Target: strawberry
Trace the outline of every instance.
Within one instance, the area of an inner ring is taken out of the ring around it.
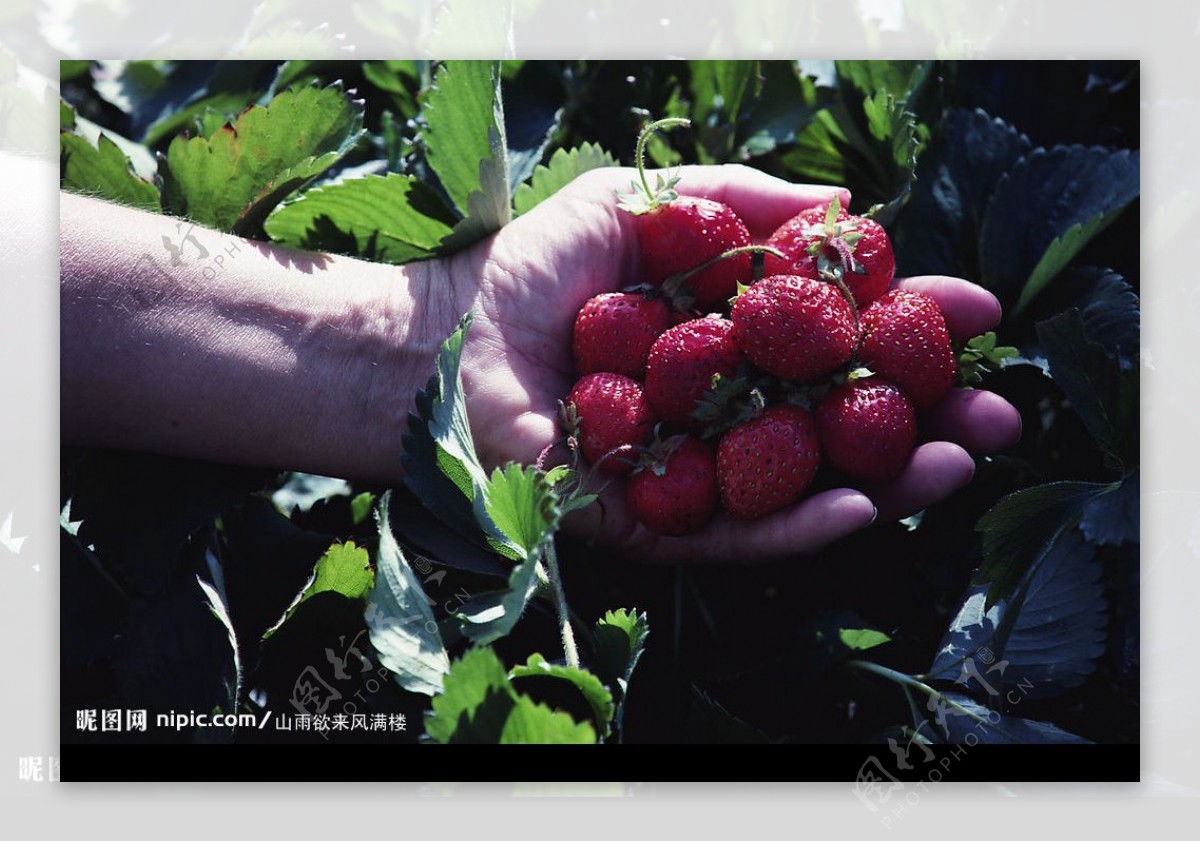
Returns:
[[[662,420],[687,427],[697,426],[692,414],[712,383],[714,375],[734,376],[744,356],[732,336],[732,323],[727,319],[711,316],[685,322],[666,331],[652,345],[647,362],[645,382],[647,397]]]
[[[858,339],[853,310],[841,292],[830,283],[792,275],[768,277],[752,285],[736,298],[731,311],[734,338],[752,362],[778,378],[799,383],[816,380],[834,372],[853,356]]]
[[[626,487],[626,500],[640,522],[656,534],[676,536],[695,533],[706,525],[716,508],[718,497],[716,464],[712,447],[693,436],[676,437],[675,447],[653,464],[642,467],[633,474]]]
[[[653,341],[671,325],[671,311],[662,299],[653,299],[636,293],[614,292],[594,296],[579,311],[574,325],[573,352],[577,369],[581,375],[599,372],[612,372],[635,378],[643,377],[647,356]]]
[[[660,285],[673,276],[691,270],[731,249],[749,245],[751,241],[746,225],[729,206],[711,199],[681,196],[674,190],[679,181],[679,175],[658,176],[652,189],[645,170],[645,144],[648,136],[660,128],[691,124],[684,118],[669,118],[648,124],[639,135],[635,155],[639,180],[633,182],[631,192],[618,195],[619,207],[635,216],[643,267],[651,283]],[[691,293],[696,307],[704,312],[715,309],[735,294],[738,282],[748,281],[752,275],[749,255],[740,254],[718,262],[690,276],[683,282]]]
[[[886,292],[892,281],[895,269],[895,258],[889,238],[883,228],[873,220],[848,214],[836,198],[827,206],[807,209],[783,224],[772,234],[766,243],[787,255],[786,261],[769,255],[764,260],[765,275],[792,274],[821,279],[826,273],[837,273],[849,288],[858,307],[863,308]]]
[[[957,370],[956,360],[943,314],[934,300],[921,292],[894,290],[887,293],[860,313],[863,330],[863,339],[860,355],[862,363],[883,378],[892,382],[906,392],[918,409],[928,408],[942,398],[954,383]]]
[[[820,447],[811,413],[799,406],[787,404],[769,408],[755,418],[733,428],[719,441],[717,455],[718,482],[724,507],[734,518],[749,519],[764,516],[798,501],[812,482],[820,463]]]
[[[749,232],[742,220],[726,205],[709,199],[679,196],[638,215],[638,235],[644,269],[651,283],[661,284],[673,275],[690,270],[728,250],[750,244]],[[748,282],[751,277],[751,257],[747,254],[740,254],[718,262],[688,277],[684,283],[694,299],[694,306],[704,312],[720,306],[735,294],[738,282]]]
[[[564,405],[564,421],[571,435],[576,437],[586,459],[602,471],[613,474],[625,474],[631,471],[637,455],[632,451],[644,444],[657,420],[640,383],[624,375],[604,372],[585,375],[576,382]],[[625,448],[626,452],[612,453],[619,448]]]
[[[819,402],[813,414],[824,455],[830,464],[856,479],[879,481],[894,479],[905,468],[917,435],[916,414],[911,401],[900,389],[888,382],[872,377],[862,380],[852,380],[833,388]]]

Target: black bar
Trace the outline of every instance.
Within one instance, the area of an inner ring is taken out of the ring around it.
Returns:
[[[590,746],[485,745],[265,744],[175,744],[141,745],[62,744],[62,780],[102,782],[302,781],[329,780],[318,776],[335,769],[339,777],[368,770],[391,769],[398,776],[413,775],[422,780],[462,780],[474,770],[530,774],[530,781],[545,781],[548,770],[570,768],[572,782],[605,782],[624,779],[635,769],[639,777],[664,781],[708,781],[713,774],[739,769],[745,782],[763,773],[765,760],[780,760],[796,781],[843,781],[897,786],[899,781],[948,782],[1138,782],[1140,774],[1140,745],[984,745],[931,746],[932,758],[914,753],[902,764],[886,745],[612,745]]]

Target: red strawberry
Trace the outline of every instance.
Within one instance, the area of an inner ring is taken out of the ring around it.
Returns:
[[[581,374],[612,372],[635,378],[642,378],[649,350],[655,339],[671,325],[671,311],[662,299],[653,299],[634,293],[613,292],[597,295],[584,304],[576,317],[573,336],[573,351],[577,370]]]
[[[672,275],[690,270],[730,249],[750,245],[750,234],[742,220],[726,205],[709,199],[679,196],[637,216],[639,240],[644,268],[651,282],[659,285]],[[694,306],[705,312],[717,307],[735,295],[738,282],[748,282],[751,277],[751,260],[749,254],[740,254],[721,261],[687,278],[684,283],[694,298]]]
[[[691,415],[711,384],[714,374],[733,377],[744,356],[732,336],[732,324],[726,318],[706,317],[685,322],[666,331],[652,345],[647,362],[645,383],[647,396],[662,420],[684,426],[696,426]]]
[[[637,455],[631,448],[644,444],[657,420],[641,385],[631,378],[615,373],[592,373],[584,376],[577,381],[566,401],[564,409],[567,426],[578,439],[585,458],[602,471],[614,474],[625,474],[631,471]],[[606,455],[621,447],[629,448],[629,452]]]
[[[650,135],[660,129],[691,124],[686,118],[667,118],[647,125],[639,135],[635,152],[638,180],[633,182],[631,192],[618,194],[619,207],[635,216],[644,269],[652,283],[661,284],[673,275],[691,270],[733,248],[750,245],[750,235],[743,221],[727,205],[710,199],[680,196],[675,189],[680,176],[658,174],[653,188],[645,170],[645,144]],[[699,310],[706,311],[718,307],[735,294],[737,282],[747,282],[752,274],[749,255],[738,255],[721,261],[687,278],[684,282]]]
[[[718,488],[715,458],[711,446],[694,437],[686,436],[659,464],[642,468],[631,477],[626,489],[627,502],[641,523],[656,534],[677,536],[695,533],[704,527],[712,516],[718,502]]]
[[[892,382],[906,392],[918,409],[928,408],[942,398],[955,382],[957,367],[944,317],[935,300],[920,292],[893,290],[859,313],[863,329],[863,341],[860,353],[861,362],[883,378]]]
[[[876,378],[853,380],[832,389],[818,404],[814,413],[818,433],[824,454],[830,464],[856,479],[879,481],[894,479],[904,468],[915,443],[917,428],[915,410],[909,398],[896,386]]]
[[[764,516],[798,501],[812,482],[820,463],[820,448],[812,416],[807,410],[795,405],[778,405],[764,411],[761,415],[730,430],[719,442],[717,457],[718,478],[723,505],[734,518],[749,519]]]
[[[895,269],[894,253],[889,239],[883,228],[873,220],[848,214],[835,198],[828,206],[811,208],[802,212],[779,227],[767,241],[767,245],[775,247],[789,257],[786,261],[768,254],[764,265],[766,274],[794,274],[819,279],[823,272],[838,272],[851,292],[858,307],[864,307],[886,292],[892,281]]]
[[[831,374],[851,358],[857,345],[854,317],[850,304],[836,287],[826,282],[790,275],[768,277],[752,285],[735,299],[731,314],[734,338],[752,362],[776,377],[795,382],[812,381]]]

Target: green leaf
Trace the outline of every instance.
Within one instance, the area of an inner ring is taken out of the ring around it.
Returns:
[[[495,549],[518,562],[509,573],[507,589],[477,595],[462,605],[456,613],[462,634],[476,643],[486,644],[505,636],[512,630],[537,586],[536,571],[544,546],[551,541],[561,515],[556,496],[537,469],[510,463],[504,470],[496,469],[476,503],[477,516]]]
[[[346,254],[374,261],[399,264],[434,256],[455,225],[455,217],[431,188],[413,176],[390,173],[383,176],[369,175],[307,190],[296,199],[277,207],[266,220],[263,228],[273,240],[297,248]]]
[[[67,190],[150,211],[158,212],[160,208],[159,192],[154,185],[140,179],[132,171],[129,160],[113,141],[103,134],[99,136],[98,146],[93,147],[89,141],[75,134],[61,133],[60,138],[61,160],[60,158],[61,186]]]
[[[982,533],[982,563],[974,578],[974,584],[989,584],[985,609],[1010,596],[1026,573],[1040,562],[1062,536],[1078,524],[1085,505],[1098,496],[1115,490],[1120,483],[1055,482],[1021,490],[1005,496],[982,516],[976,525],[976,530]]]
[[[594,631],[595,648],[592,665],[592,670],[619,698],[614,719],[615,727],[620,731],[623,721],[624,706],[630,679],[644,649],[649,635],[649,625],[646,613],[634,610],[619,609],[609,611],[597,621]]]
[[[496,468],[484,489],[483,502],[488,515],[499,531],[498,537],[517,559],[539,558],[544,545],[552,536],[558,524],[559,512],[556,496],[540,471],[534,467],[509,463],[504,469]]]
[[[359,599],[366,595],[373,583],[369,554],[366,549],[356,546],[352,540],[341,544],[334,543],[315,566],[313,583],[305,590],[304,599],[325,591],[334,591],[349,599]]]
[[[741,159],[767,154],[782,145],[794,142],[799,131],[811,121],[818,106],[817,89],[810,78],[800,75],[795,61],[767,61],[761,63],[762,84],[760,94],[747,105],[745,116],[738,128],[740,149],[731,157]]]
[[[980,689],[978,675],[990,685],[1020,688],[1022,695],[1032,698],[1047,698],[1079,685],[1096,670],[1096,660],[1104,653],[1106,609],[1101,581],[1102,569],[1093,546],[1085,541],[1077,529],[1066,531],[1036,567],[1030,569],[1012,595],[985,608],[987,589],[977,586],[970,589],[951,623],[928,672],[929,676],[962,683],[974,690]],[[1003,669],[994,668],[999,662],[1007,665]],[[1114,495],[1102,495],[1097,501]]]
[[[416,411],[408,416],[408,431],[402,436],[405,485],[424,506],[454,534],[491,554],[495,552],[488,543],[488,537],[494,530],[481,527],[475,505],[476,493],[486,482],[486,474],[478,462],[466,413],[459,366],[464,339],[473,317],[469,312],[441,346],[435,370],[424,388],[415,398]]]
[[[231,120],[267,91],[278,66],[278,62],[233,60],[229,61],[183,61],[174,63],[166,85],[153,97],[133,103],[132,133],[148,146],[154,147],[193,124],[196,117],[212,110]]]
[[[1087,337],[1079,311],[1072,308],[1051,319],[1037,323],[1036,330],[1048,363],[1050,374],[1105,455],[1109,466],[1123,473],[1137,461],[1139,396],[1137,371],[1122,372],[1118,361],[1108,356],[1104,348]]]
[[[560,679],[573,684],[583,695],[591,707],[599,730],[603,733],[607,733],[609,724],[614,717],[615,711],[612,694],[604,685],[597,676],[583,669],[549,663],[542,655],[536,653],[528,657],[526,664],[514,667],[510,672],[510,678],[533,677],[550,677]]]
[[[527,212],[565,186],[586,171],[603,167],[616,166],[618,162],[597,144],[585,143],[571,150],[561,149],[556,150],[547,164],[536,167],[530,180],[518,186],[514,199],[515,214],[519,215]]]
[[[891,638],[883,632],[868,628],[841,628],[837,630],[840,642],[850,649],[859,651],[870,649],[889,642]]]
[[[1102,545],[1118,545],[1124,543],[1137,543],[1140,539],[1140,470],[1135,470],[1122,481],[1118,488],[1111,493],[1098,496],[1085,505],[1080,528],[1089,541]]]
[[[427,736],[440,743],[493,743],[498,741],[505,722],[515,704],[515,692],[512,688],[503,664],[489,647],[471,648],[452,664],[443,679],[441,692],[432,698],[432,711],[426,713],[425,724]]]
[[[1076,223],[1050,242],[1041,258],[1030,274],[1021,292],[1013,312],[1018,315],[1071,261],[1094,237],[1110,225],[1124,209],[1122,205],[1094,215],[1083,223]]]
[[[576,723],[566,712],[554,711],[545,705],[537,704],[525,696],[519,696],[516,704],[507,718],[498,743],[506,744],[596,744],[596,734],[589,723]]]
[[[885,92],[900,101],[909,101],[923,83],[933,65],[932,61],[903,61],[852,60],[835,62],[839,87],[852,86],[868,98],[879,92]]]
[[[1030,304],[1089,241],[1112,222],[1140,194],[1139,152],[1076,145],[1037,149],[1015,162],[991,192],[980,231],[979,250],[983,284],[996,293],[1007,307],[1016,302],[1018,311]]]
[[[388,516],[390,492],[382,498],[377,516],[380,537],[375,584],[369,595],[365,615],[372,645],[379,654],[381,663],[392,672],[397,683],[407,691],[432,695],[441,691],[443,677],[450,669],[448,657],[427,597],[391,531]]]
[[[352,498],[351,503],[352,522],[356,526],[364,521],[370,514],[375,502],[376,496],[370,492],[362,492]]]
[[[1109,355],[1118,357],[1123,369],[1133,368],[1137,363],[1140,351],[1140,304],[1138,296],[1126,280],[1112,270],[1087,267],[1073,272],[1073,278],[1085,283],[1090,291],[1083,301],[1080,314],[1085,332],[1089,339],[1100,345]]]
[[[443,691],[432,699],[432,710],[426,714],[425,725],[428,736],[438,743],[539,743],[595,743],[596,734],[588,723],[577,723],[566,713],[552,711],[515,691],[501,662],[490,648],[472,648],[453,663],[443,682]]]
[[[423,111],[427,123],[421,137],[429,165],[463,218],[443,244],[447,250],[458,250],[499,229],[511,219],[511,201],[499,66],[495,61],[447,61],[439,68],[433,87],[425,99]]]
[[[74,130],[76,123],[76,114],[74,108],[64,100],[60,99],[60,131],[65,132],[69,132]]]
[[[352,600],[361,600],[372,587],[374,580],[367,550],[357,546],[351,540],[343,544],[334,542],[315,564],[307,583],[282,615],[263,635],[264,639],[270,637],[295,614],[301,605],[319,593],[332,591]]]
[[[333,165],[351,148],[362,132],[362,107],[335,86],[303,88],[279,93],[266,107],[252,106],[241,114],[234,125],[220,129],[210,138],[177,136],[172,142],[163,161],[163,202],[168,211],[216,229],[248,236],[258,235],[266,215],[287,196]]]

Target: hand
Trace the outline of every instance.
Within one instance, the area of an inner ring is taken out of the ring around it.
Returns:
[[[464,354],[464,380],[470,417],[479,452],[489,466],[512,460],[530,462],[563,435],[557,421],[557,402],[568,393],[575,379],[570,341],[576,312],[589,297],[638,282],[639,257],[633,218],[617,208],[613,191],[628,188],[633,170],[606,169],[588,173],[486,242],[460,256],[450,275],[481,280],[463,311],[474,308],[477,314]],[[1021,434],[1017,410],[1000,397],[986,391],[954,390],[920,419],[926,441],[918,446],[904,472],[892,482],[858,490],[846,488],[821,492],[788,509],[756,521],[736,521],[721,513],[702,534],[675,538],[660,537],[638,524],[624,502],[623,480],[611,481],[602,494],[603,507],[593,506],[568,521],[570,529],[597,536],[624,554],[652,561],[760,561],[811,552],[876,520],[904,517],[937,502],[969,482],[974,472],[972,453],[990,453],[1012,445]],[[845,207],[850,199],[846,190],[790,184],[746,167],[685,167],[680,192],[722,200],[743,218],[756,241],[763,242],[779,224],[805,208],[829,201],[836,192]],[[899,279],[895,285],[924,292],[938,300],[953,338],[960,341],[992,328],[1000,321],[1000,305],[992,294],[967,281],[945,277]]]
[[[470,415],[481,455],[491,465],[512,459],[529,462],[562,435],[557,420],[557,404],[575,382],[570,336],[576,312],[589,297],[636,282],[639,260],[633,219],[616,207],[613,191],[627,188],[631,170],[602,170],[589,173],[461,258],[475,268],[482,282],[472,303],[478,314],[465,352],[464,377]],[[811,552],[876,520],[904,517],[939,501],[967,483],[975,472],[972,454],[994,452],[1010,445],[1020,436],[1020,416],[1005,400],[987,391],[955,390],[922,417],[922,431],[929,440],[918,447],[900,478],[871,488],[827,490],[763,519],[744,523],[720,514],[701,534],[677,538],[659,537],[638,524],[624,503],[623,481],[611,481],[602,494],[603,507],[593,506],[568,522],[573,530],[597,536],[625,554],[651,561],[759,561]],[[846,190],[790,184],[748,168],[726,166],[685,168],[680,191],[727,202],[744,220],[759,243],[781,223],[805,208],[828,201],[836,191],[845,206],[850,200]],[[954,339],[965,339],[994,327],[1002,315],[996,297],[969,282],[944,276],[897,280],[897,285],[925,292],[939,301]]]

